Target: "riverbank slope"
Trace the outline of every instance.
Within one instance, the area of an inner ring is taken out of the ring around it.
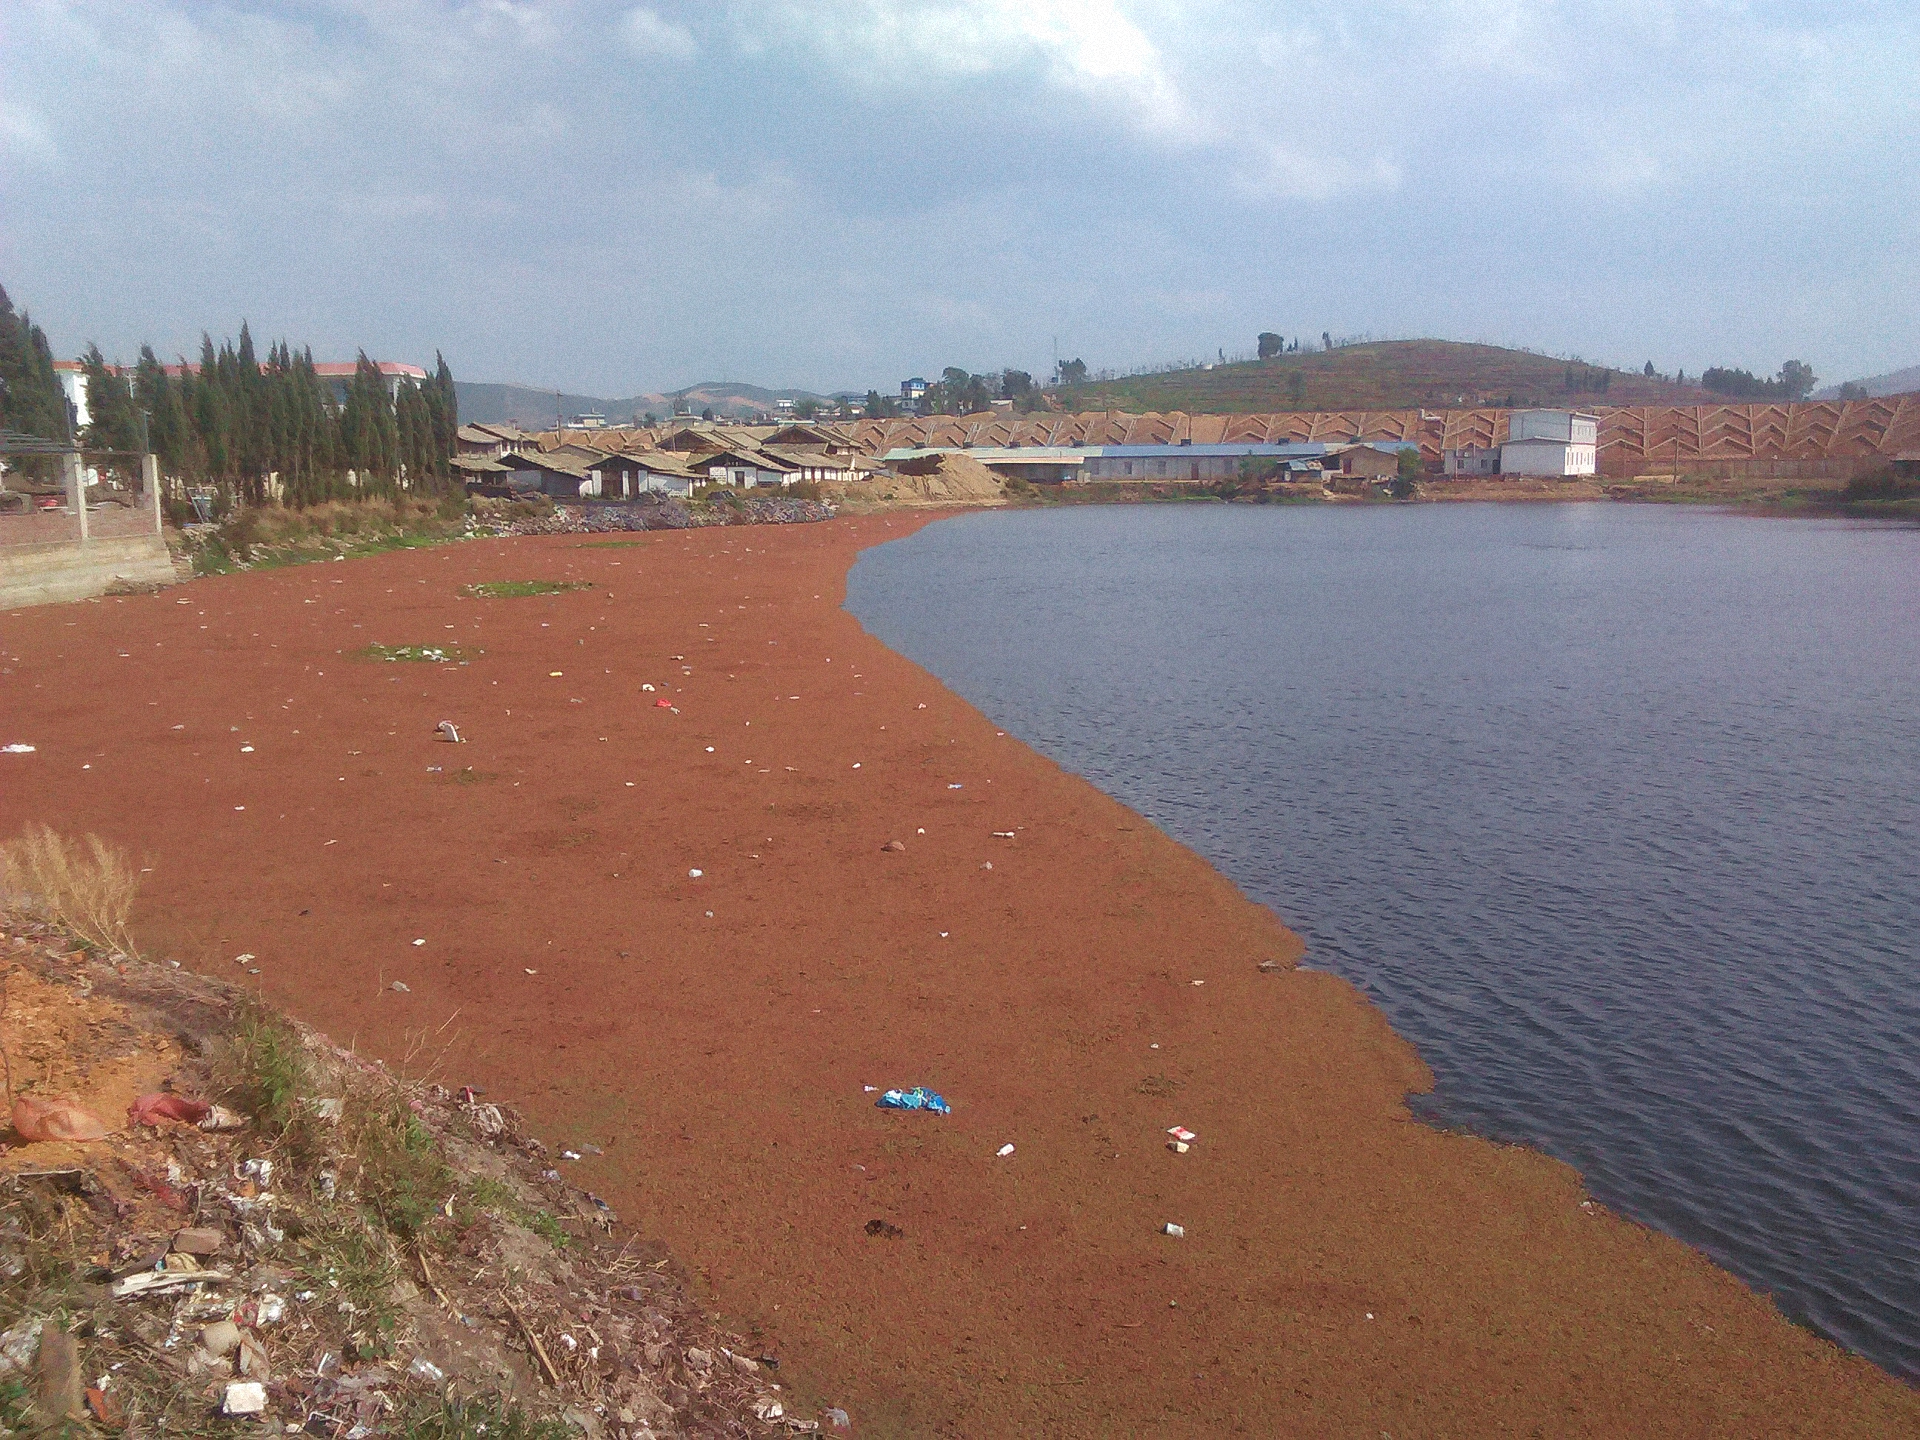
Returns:
[[[783,1381],[846,1406],[866,1433],[1885,1434],[1920,1431],[1920,1395],[1801,1330],[1694,1252],[1585,1204],[1573,1172],[1532,1152],[1437,1133],[1411,1120],[1402,1099],[1427,1072],[1374,1008],[1333,976],[1291,969],[1299,941],[1187,850],[1019,743],[869,635],[840,606],[857,550],[908,533],[927,517],[892,514],[820,525],[492,541],[198,582],[180,591],[5,616],[9,740],[40,747],[7,760],[0,831],[33,818],[151,855],[142,928],[159,945],[219,974],[248,952],[270,1000],[383,1057],[434,1052],[443,1079],[514,1094],[545,1135],[584,1154],[568,1171],[675,1250],[734,1324],[784,1360]],[[876,1110],[866,1086],[932,1085],[955,1104],[948,1117]],[[454,643],[468,664],[387,663],[352,658],[362,646]],[[592,588],[493,600],[462,594],[474,581],[581,581]],[[1174,1124],[1199,1132],[1188,1154],[1165,1148]],[[465,734],[458,747],[431,738],[443,718]]]

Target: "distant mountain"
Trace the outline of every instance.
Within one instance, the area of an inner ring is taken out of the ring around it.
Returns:
[[[1851,382],[1862,386],[1870,397],[1879,397],[1920,391],[1920,364],[1900,370]],[[1817,391],[1813,398],[1820,400],[1838,399],[1840,387],[1836,385]]]
[[[599,412],[611,423],[624,424],[650,413],[662,418],[681,409],[697,415],[710,408],[720,417],[739,418],[772,411],[779,399],[826,401],[827,397],[801,390],[773,390],[736,382],[702,382],[674,392],[644,394],[620,398],[605,398],[550,391],[514,384],[455,381],[461,422],[510,423],[530,428],[546,428],[584,413]]]
[[[1503,347],[1423,339],[1303,348],[1268,360],[1230,363],[1099,380],[1049,391],[1067,410],[1186,411],[1194,414],[1472,407],[1484,405],[1568,406],[1712,403],[1715,398],[1693,385]]]

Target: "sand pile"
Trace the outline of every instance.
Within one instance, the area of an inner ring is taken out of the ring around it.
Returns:
[[[882,494],[891,493],[898,502],[938,504],[997,504],[1005,501],[1004,483],[992,470],[971,456],[961,453],[937,452],[903,461],[895,467],[892,474],[879,477],[872,484]]]

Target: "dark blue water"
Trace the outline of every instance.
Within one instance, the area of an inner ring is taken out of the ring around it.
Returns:
[[[1362,985],[1437,1073],[1430,1118],[1545,1150],[1577,1167],[1605,1203],[1696,1245],[1813,1327],[1908,1378],[1920,1377],[1920,529],[1770,520],[1655,506],[1133,507],[987,513],[946,521],[864,555],[852,574],[849,607],[882,640],[925,665],[1002,725],[1196,848],[1309,941],[1309,960]]]

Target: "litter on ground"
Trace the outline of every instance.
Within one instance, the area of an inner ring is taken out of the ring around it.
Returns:
[[[890,1089],[884,1092],[876,1103],[877,1108],[904,1110],[924,1110],[942,1114],[951,1114],[951,1106],[942,1096],[925,1088],[917,1086],[909,1090]]]
[[[1190,1142],[1197,1138],[1195,1133],[1179,1125],[1168,1128],[1167,1133],[1177,1141]]]

